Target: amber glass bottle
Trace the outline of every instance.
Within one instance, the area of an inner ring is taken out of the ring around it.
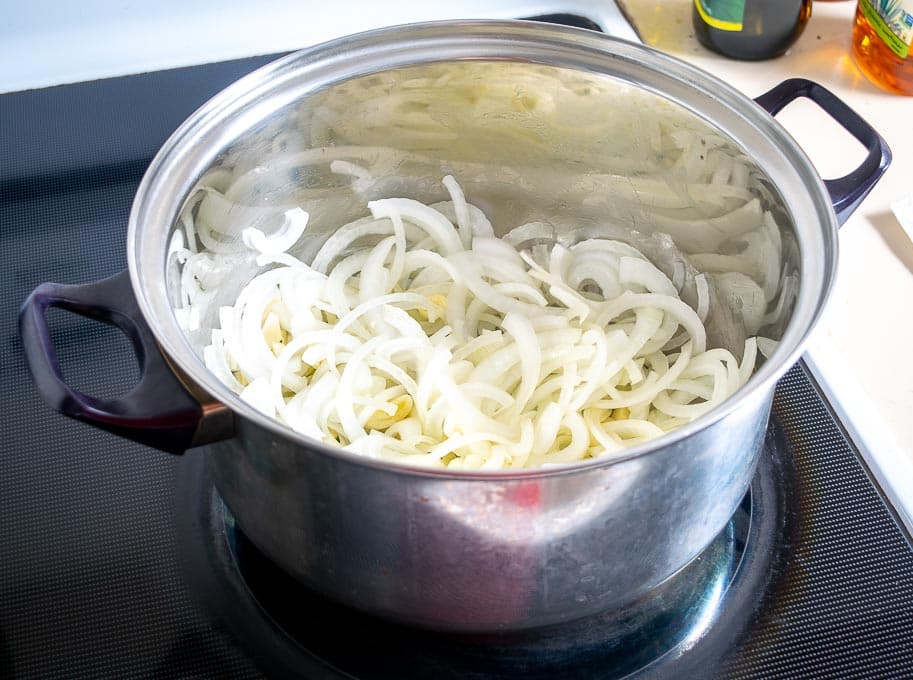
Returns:
[[[852,39],[854,57],[858,65],[870,80],[888,90],[900,94],[913,95],[913,22],[913,0],[858,0]]]
[[[708,48],[729,57],[746,60],[763,60],[781,55],[792,45],[802,32],[811,14],[811,0],[694,0],[692,13],[695,33],[699,41]]]

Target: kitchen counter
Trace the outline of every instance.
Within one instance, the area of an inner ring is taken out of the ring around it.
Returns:
[[[913,317],[908,302],[913,296],[913,242],[892,213],[890,204],[913,195],[913,98],[889,94],[868,81],[854,63],[851,53],[851,34],[856,2],[814,2],[811,20],[798,41],[784,57],[761,62],[744,62],[727,59],[704,48],[695,39],[691,23],[691,4],[686,0],[670,1],[626,0],[623,5],[645,43],[705,69],[754,98],[788,77],[805,77],[826,86],[864,117],[886,139],[893,152],[893,163],[876,187],[840,230],[838,276],[828,307],[808,346],[806,360],[875,474],[910,526],[913,503],[913,362],[905,360],[913,341]],[[799,100],[776,117],[802,145],[823,177],[838,177],[853,168],[863,156],[862,146],[809,102]]]
[[[829,308],[810,341],[806,360],[873,472],[909,527],[913,526],[913,365],[906,360],[906,349],[913,344],[913,318],[903,302],[913,293],[913,244],[890,211],[891,203],[913,194],[913,142],[910,138],[913,98],[887,94],[870,83],[855,66],[849,52],[855,1],[815,2],[811,19],[798,43],[785,56],[762,63],[728,60],[701,47],[692,35],[690,0],[623,0],[625,9],[645,43],[699,66],[754,97],[790,76],[802,76],[823,84],[852,106],[886,138],[894,153],[893,165],[841,231],[839,273]],[[272,0],[214,5],[210,0],[165,0],[152,6],[89,0],[74,10],[64,3],[49,14],[38,4],[17,4],[0,29],[0,92],[11,91],[290,50],[353,32],[409,21],[471,17],[504,18],[563,12],[591,17],[616,36],[634,38],[610,0],[462,0],[456,3],[350,2],[345,11],[304,0]],[[862,147],[811,103],[798,100],[777,117],[793,133],[825,178],[842,175],[862,159]]]

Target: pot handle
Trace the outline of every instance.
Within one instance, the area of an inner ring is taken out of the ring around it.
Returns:
[[[75,285],[45,283],[37,287],[24,303],[19,316],[19,330],[27,362],[41,396],[52,408],[72,418],[167,452],[179,454],[192,446],[232,436],[233,424],[229,410],[220,404],[216,408],[197,399],[174,373],[158,346],[140,311],[130,283],[128,272],[124,271],[112,277],[87,284]],[[126,394],[110,399],[100,399],[83,393],[68,385],[63,375],[49,329],[46,313],[49,308],[61,308],[87,318],[115,326],[131,340],[141,371],[139,382]],[[221,427],[213,427],[213,416],[225,411],[216,419]]]
[[[806,97],[815,103],[861,143],[867,150],[866,159],[854,170],[841,178],[823,180],[829,193],[839,224],[844,223],[876,184],[891,162],[892,154],[885,140],[860,116],[831,92],[817,83],[801,78],[795,78],[784,81],[754,100],[773,116],[798,97]]]

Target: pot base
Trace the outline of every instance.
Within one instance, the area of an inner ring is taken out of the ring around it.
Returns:
[[[690,668],[706,667],[730,645],[750,618],[769,572],[769,561],[779,516],[775,485],[776,467],[769,445],[763,454],[753,486],[726,527],[700,556],[645,596],[618,608],[574,621],[528,631],[480,635],[437,633],[385,621],[340,605],[304,587],[265,557],[241,531],[210,481],[205,456],[195,457],[193,478],[197,491],[192,502],[190,531],[183,531],[190,583],[216,617],[265,670],[280,677],[407,677],[462,678],[539,677],[612,678],[629,677],[680,677]]]

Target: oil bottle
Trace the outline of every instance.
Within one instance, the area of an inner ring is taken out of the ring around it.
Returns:
[[[900,94],[913,95],[913,11],[913,0],[858,0],[852,38],[853,52],[856,63],[869,79],[886,90]]]
[[[692,17],[696,36],[703,45],[725,56],[745,60],[762,60],[782,55],[792,45],[802,32],[811,14],[811,0],[693,0]]]

